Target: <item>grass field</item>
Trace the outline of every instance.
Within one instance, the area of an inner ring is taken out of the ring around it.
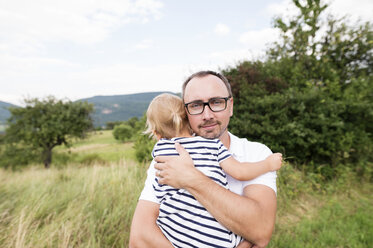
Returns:
[[[76,162],[59,167],[53,165],[48,171],[41,165],[36,165],[20,171],[0,170],[0,247],[127,247],[131,220],[140,193],[146,176],[146,165],[139,164],[131,159],[134,152],[130,144],[122,144],[115,142],[108,132],[95,133],[90,139],[76,143],[70,149],[60,148],[56,152],[73,154],[77,157],[83,154],[98,154],[104,163],[94,163],[89,166],[77,166]],[[308,175],[296,170],[291,165],[287,165],[279,172],[278,189],[278,206],[276,227],[269,247],[373,247],[373,185],[369,180],[358,178],[346,168],[334,181],[323,183],[317,175]],[[117,150],[121,155],[114,154]]]
[[[132,148],[133,142],[129,142],[123,143],[116,141],[113,137],[111,130],[106,130],[104,131],[98,131],[89,135],[87,139],[74,141],[71,147],[67,148],[63,146],[55,148],[54,153],[54,163],[61,164],[73,163],[88,164],[104,164],[108,162],[119,162],[123,160],[135,160],[135,153]]]

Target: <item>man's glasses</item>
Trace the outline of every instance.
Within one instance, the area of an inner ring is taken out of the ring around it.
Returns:
[[[197,115],[203,113],[204,109],[206,105],[209,107],[212,112],[219,112],[225,110],[227,106],[227,101],[232,97],[228,96],[230,97],[220,98],[212,98],[207,101],[209,102],[204,102],[200,100],[191,102],[190,103],[186,103],[185,106],[187,110],[190,115]]]

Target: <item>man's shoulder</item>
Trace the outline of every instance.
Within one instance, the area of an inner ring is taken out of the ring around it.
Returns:
[[[254,141],[250,141],[246,138],[242,138],[238,137],[235,135],[231,133],[229,133],[231,140],[231,144],[236,145],[236,144],[240,146],[246,146],[251,148],[255,148],[262,149],[266,148],[270,149],[264,144],[259,142]]]
[[[257,161],[265,159],[265,158],[271,154],[272,154],[271,150],[264,144],[260,143],[261,142],[250,141],[245,138],[240,138],[230,133],[229,134],[231,139],[230,150],[233,153],[237,156],[243,158],[243,157],[247,158],[245,160],[253,161]]]

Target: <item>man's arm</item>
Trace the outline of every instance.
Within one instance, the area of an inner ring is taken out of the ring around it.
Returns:
[[[206,177],[195,184],[191,185],[187,189],[217,220],[230,230],[246,239],[259,247],[264,247],[269,243],[275,223],[276,203],[276,197],[274,191],[268,187],[263,185],[250,185],[245,187],[243,196],[238,195],[220,186]]]
[[[183,188],[188,190],[210,213],[214,217],[228,229],[237,234],[259,247],[265,247],[269,242],[274,227],[276,210],[277,205],[275,192],[269,187],[262,185],[250,185],[246,186],[242,196],[236,194],[220,186],[194,167],[193,162],[188,153],[178,144],[176,148],[181,156],[156,157],[156,161],[155,168],[161,171],[161,177],[159,183],[163,184],[167,184],[176,188]]]
[[[172,244],[168,240],[164,235],[156,223],[157,218],[159,213],[159,204],[149,201],[143,200],[139,200],[133,218],[131,226],[129,246],[131,248],[150,248],[152,247],[157,248],[162,247],[169,248],[173,248]]]

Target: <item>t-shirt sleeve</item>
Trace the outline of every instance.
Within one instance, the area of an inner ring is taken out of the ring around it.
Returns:
[[[151,153],[153,160],[154,158],[155,157],[159,155],[157,151],[159,146],[160,141],[156,141],[158,142],[155,144]]]
[[[228,150],[222,143],[219,139],[217,143],[218,149],[218,154],[217,159],[219,163],[223,162],[226,159],[232,156],[230,152]]]
[[[155,173],[156,169],[154,167],[155,161],[153,160],[150,165],[147,171],[147,178],[146,178],[144,187],[139,198],[139,200],[145,200],[149,201],[160,204],[159,203],[156,197],[153,187],[153,183],[155,180]]]
[[[276,181],[277,175],[275,171],[271,171],[257,177],[251,180],[243,182],[243,187],[245,187],[249,185],[258,184],[266,185],[274,190],[277,195],[277,192]],[[265,159],[270,155],[272,154],[272,151],[266,146],[262,144],[257,144],[260,145],[260,148],[255,150],[258,152],[256,154],[256,161],[260,161]]]

